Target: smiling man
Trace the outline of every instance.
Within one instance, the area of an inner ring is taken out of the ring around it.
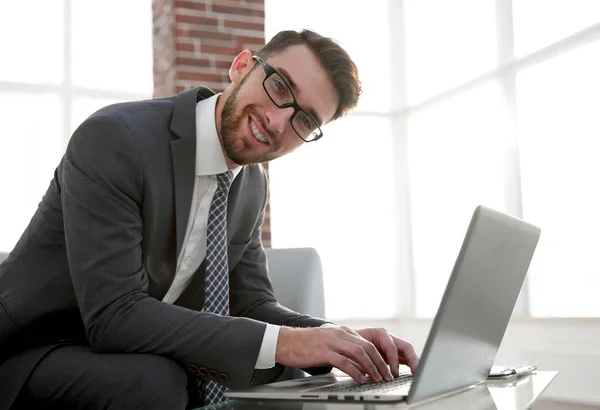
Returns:
[[[342,116],[355,106],[361,92],[356,67],[346,52],[332,40],[310,31],[283,31],[255,55],[243,50],[230,65],[230,86],[220,95],[202,87],[168,98],[112,105],[95,113],[76,129],[48,190],[21,239],[0,268],[0,408],[21,407],[109,409],[182,409],[221,401],[224,387],[239,388],[275,380],[287,366],[309,369],[313,373],[328,372],[333,365],[362,382],[367,374],[377,382],[398,374],[398,364],[407,364],[414,370],[419,360],[410,344],[381,329],[348,329],[280,307],[273,295],[260,237],[267,196],[267,180],[260,163],[275,159],[323,136],[321,126]]]

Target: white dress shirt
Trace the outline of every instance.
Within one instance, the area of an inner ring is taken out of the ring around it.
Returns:
[[[196,108],[196,150],[195,179],[190,214],[182,247],[178,257],[175,278],[162,302],[174,303],[190,283],[193,275],[206,256],[207,223],[210,206],[218,185],[216,175],[227,171],[228,169],[218,136],[216,127],[215,116],[216,104],[220,93],[207,99],[199,101]],[[280,327],[275,325],[267,324],[256,364],[254,369],[268,369],[275,365],[276,348]],[[234,180],[241,170],[241,166],[231,169]]]

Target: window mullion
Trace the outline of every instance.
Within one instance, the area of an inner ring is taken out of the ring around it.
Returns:
[[[391,108],[389,116],[391,122],[394,159],[394,186],[389,188],[394,190],[393,222],[394,226],[394,236],[393,241],[396,251],[393,256],[393,287],[397,295],[395,309],[396,316],[414,316],[416,312],[414,270],[412,242],[408,159],[407,128],[406,116],[396,114],[405,110],[407,103],[405,52],[404,11],[404,1],[388,0],[389,12],[390,57],[391,65],[389,84]]]
[[[518,134],[516,90],[516,67],[509,64],[515,60],[514,43],[513,10],[513,0],[496,0],[497,52],[497,67],[512,67],[506,70],[501,71],[499,79],[507,127],[504,158],[504,186],[506,211],[518,217],[523,217],[522,190]],[[515,307],[514,312],[519,315],[529,315],[530,311],[529,306],[528,283],[526,277]]]

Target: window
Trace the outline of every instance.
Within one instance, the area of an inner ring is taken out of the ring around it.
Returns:
[[[409,181],[413,232],[415,299],[417,316],[434,316],[474,209],[480,203],[499,210],[505,210],[504,182],[503,168],[506,149],[501,115],[501,94],[497,83],[492,82],[428,108],[411,113],[408,118]]]
[[[50,182],[72,132],[88,116],[101,107],[116,102],[147,98],[152,95],[152,9],[150,0],[116,1],[34,0],[30,2],[3,2],[0,6],[0,53],[0,109],[3,114],[0,118],[0,185],[4,194],[0,209],[0,251],[10,251],[27,225]]]
[[[597,111],[600,106],[600,59],[600,8],[596,0],[464,0],[449,2],[442,0],[372,0],[366,8],[363,2],[309,0],[293,14],[281,2],[266,0],[266,39],[285,28],[311,28],[340,42],[356,60],[363,82],[364,96],[358,108],[346,118],[323,127],[325,138],[271,164],[271,238],[274,247],[315,246],[323,259],[327,317],[334,319],[365,317],[386,318],[400,316],[431,317],[437,309],[473,210],[479,203],[524,218],[542,227],[542,236],[517,308],[517,314],[560,317],[600,316],[600,307],[593,292],[599,287],[600,260],[595,256],[600,248],[600,195],[595,187],[600,170],[600,128]]]
[[[600,40],[560,55],[545,62],[520,72],[517,77],[520,135],[522,163],[523,203],[524,216],[542,227],[543,231],[530,272],[530,304],[532,314],[543,316],[600,316],[600,306],[597,295],[600,284],[600,259],[598,255],[600,248],[600,191],[596,188],[600,171],[600,123],[597,118],[600,105],[600,60]]]
[[[496,37],[494,8],[495,0],[457,0],[446,2],[435,0],[404,0],[404,7],[405,18],[403,24],[405,28],[406,77],[408,104],[413,105],[470,80],[474,77],[493,69],[497,63],[495,48]]]
[[[391,131],[389,120],[384,118],[355,116],[344,121],[334,122],[327,126],[325,137],[293,155],[276,160],[270,165],[271,199],[271,220],[275,227],[285,226],[285,231],[278,231],[275,247],[292,247],[313,246],[319,251],[324,271],[337,273],[324,276],[326,295],[337,295],[342,300],[326,306],[327,314],[334,317],[348,315],[355,317],[391,316],[395,310],[392,288],[381,287],[381,283],[389,283],[393,276],[393,266],[394,242],[388,239],[394,235],[388,217],[393,211],[393,192],[389,188],[393,183],[393,159],[390,150],[384,150],[391,145]],[[360,293],[369,301],[378,301],[373,304],[356,303],[352,298]],[[353,158],[352,165],[348,165],[347,158]],[[373,162],[377,162],[377,167],[373,169]],[[343,299],[342,295],[348,295],[348,299]]]

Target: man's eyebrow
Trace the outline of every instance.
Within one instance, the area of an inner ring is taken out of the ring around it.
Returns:
[[[285,79],[291,87],[293,92],[296,94],[300,94],[300,91],[297,86],[297,85],[293,80],[289,74],[284,68],[280,67],[275,67],[277,71],[281,73],[285,78]],[[306,108],[308,109],[301,108],[304,110],[308,112],[312,118],[314,118],[317,122],[319,126],[323,125],[323,122],[317,114],[312,108]]]

